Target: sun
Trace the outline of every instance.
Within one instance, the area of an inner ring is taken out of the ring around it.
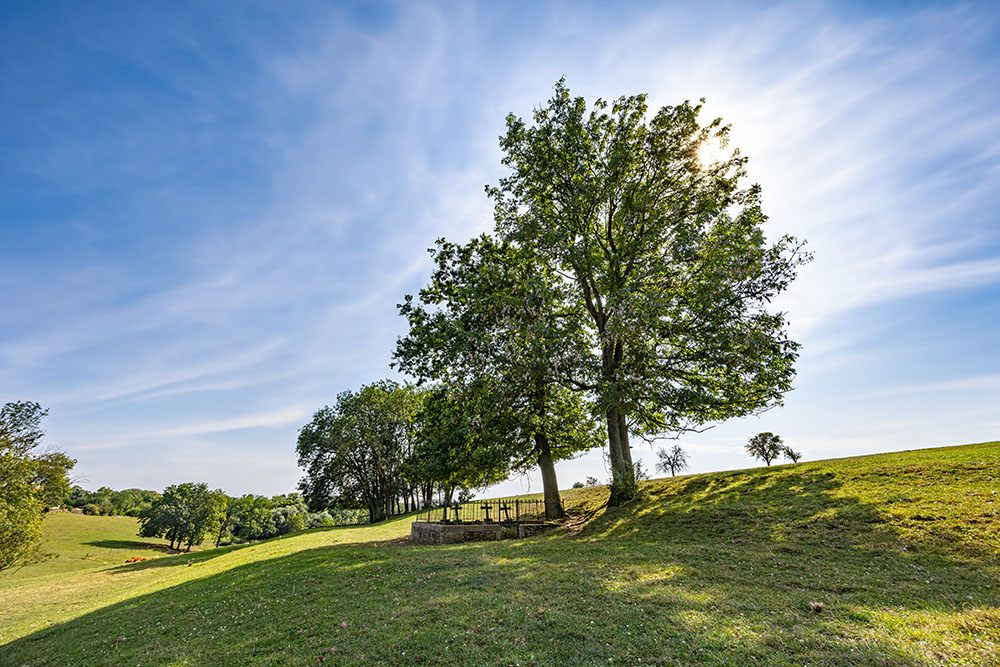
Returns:
[[[723,156],[723,149],[717,138],[711,137],[702,142],[698,149],[698,160],[702,165],[707,166],[714,164],[720,161]]]

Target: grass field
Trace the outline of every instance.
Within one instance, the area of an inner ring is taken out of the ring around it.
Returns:
[[[642,498],[625,508],[603,511],[606,488],[582,489],[565,493],[577,525],[528,540],[443,546],[407,546],[409,518],[372,526],[311,531],[263,543],[161,558],[150,562],[18,579],[0,578],[0,665],[268,665],[460,663],[470,664],[957,665],[1000,665],[1000,442],[655,480],[642,485]]]
[[[162,539],[137,537],[138,526],[136,518],[121,516],[88,516],[63,512],[53,512],[45,516],[42,542],[40,546],[41,561],[12,570],[0,572],[0,590],[10,581],[96,569],[120,564],[132,557],[154,558],[170,553],[168,541]]]

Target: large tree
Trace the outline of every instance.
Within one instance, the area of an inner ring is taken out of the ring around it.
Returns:
[[[411,325],[408,334],[397,342],[395,365],[420,379],[441,382],[466,418],[476,424],[477,437],[469,442],[483,459],[504,458],[511,471],[522,471],[537,464],[541,473],[547,518],[557,518],[562,514],[554,462],[599,444],[594,425],[586,410],[583,394],[571,392],[564,384],[579,364],[583,310],[572,306],[561,278],[535,259],[530,248],[498,243],[486,235],[461,245],[439,240],[432,253],[436,266],[429,283],[414,300],[409,294],[399,309]],[[477,455],[470,453],[465,458],[475,460]]]
[[[415,418],[416,427],[414,447],[404,462],[404,474],[411,482],[425,490],[423,501],[426,505],[430,500],[429,494],[435,487],[441,490],[445,504],[451,504],[456,489],[469,489],[482,487],[504,480],[510,471],[510,463],[501,442],[499,447],[495,437],[497,428],[485,426],[470,409],[472,401],[483,400],[485,395],[471,390],[458,397],[454,386],[439,385],[424,393],[421,407]]]
[[[170,540],[170,548],[180,549],[183,545],[189,551],[193,545],[200,544],[209,533],[215,530],[225,514],[226,506],[225,495],[220,491],[210,491],[206,483],[189,483],[168,486],[161,496],[152,502],[151,506],[140,515],[140,535],[147,537],[163,537]]]
[[[411,387],[386,380],[362,387],[358,392],[348,391],[341,393],[333,407],[326,406],[315,413],[312,420],[300,430],[297,444],[298,462],[306,473],[299,487],[313,508],[328,506],[338,499],[363,501],[369,512],[369,522],[379,521],[397,512],[399,503],[411,491],[403,474],[402,465],[413,446],[414,432],[413,420],[420,404],[419,394]]]
[[[597,100],[590,109],[560,81],[549,104],[535,111],[532,125],[511,114],[500,143],[510,173],[487,191],[494,200],[499,242],[529,251],[544,274],[561,276],[565,302],[560,309],[577,308],[585,312],[580,336],[567,337],[567,344],[583,338],[584,365],[573,369],[573,385],[596,396],[596,408],[606,422],[612,477],[610,505],[624,503],[636,493],[629,435],[656,436],[774,407],[791,387],[798,345],[786,337],[784,314],[768,310],[768,303],[789,284],[805,257],[795,239],[785,236],[770,245],[764,237],[760,187],[745,185],[746,159],[736,150],[714,163],[699,159],[699,149],[710,141],[725,147],[729,129],[720,119],[701,124],[702,104],[667,106],[648,119],[645,95],[622,97],[613,103]]]
[[[35,402],[19,401],[5,403],[0,409],[0,570],[16,564],[32,552],[39,540],[42,517],[46,507],[60,503],[70,492],[68,473],[76,462],[60,451],[39,452],[44,434],[40,423],[48,411]]]

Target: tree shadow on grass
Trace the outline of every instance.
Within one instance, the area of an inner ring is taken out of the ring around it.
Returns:
[[[154,560],[143,561],[121,565],[107,570],[107,572],[114,574],[131,573],[143,570],[170,567],[188,566],[203,563],[215,558],[259,543],[247,543],[214,548],[210,548],[189,552],[164,550],[168,557],[161,557]]]
[[[837,478],[828,474],[765,472],[649,485],[645,499],[595,518],[576,538],[552,534],[519,541],[389,549],[370,544],[346,544],[315,548],[242,566],[114,604],[9,643],[0,652],[16,665],[188,664],[192,665],[381,664],[439,663],[462,664],[628,664],[661,660],[664,664],[877,665],[926,665],[957,656],[969,664],[987,664],[989,645],[976,647],[962,622],[964,610],[999,606],[995,562],[959,558],[907,543],[888,529],[878,507],[838,494]],[[925,635],[924,616],[943,627],[949,641]],[[823,613],[812,613],[811,601],[824,602]]]
[[[335,526],[311,529],[264,540],[234,544],[218,547],[211,547],[192,552],[163,550],[171,557],[120,565],[107,571],[113,574],[131,573],[148,569],[190,566],[201,564],[217,557],[252,546],[261,545],[273,541],[287,539],[300,535],[318,532],[336,532],[359,528],[353,526]],[[408,538],[396,538],[367,543],[373,546],[404,546],[409,543]]]
[[[84,545],[107,549],[140,550],[152,550],[164,553],[174,554],[179,552],[170,548],[169,545],[156,543],[136,541],[137,540],[96,540],[83,543]]]

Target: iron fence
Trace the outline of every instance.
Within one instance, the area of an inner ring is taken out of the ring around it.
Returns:
[[[546,522],[545,502],[541,500],[509,499],[493,499],[472,501],[441,506],[424,510],[417,515],[416,520],[447,524],[501,524],[542,523]]]

